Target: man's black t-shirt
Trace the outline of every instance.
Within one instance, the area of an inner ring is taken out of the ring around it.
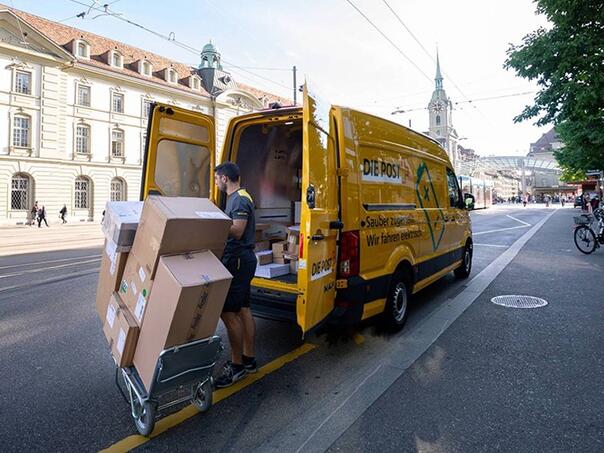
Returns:
[[[255,245],[255,229],[254,204],[252,198],[245,189],[242,188],[228,195],[225,212],[231,219],[246,219],[247,223],[240,240],[229,237],[226,244],[223,260],[227,260],[232,257],[239,257],[244,253],[249,251],[253,252]]]

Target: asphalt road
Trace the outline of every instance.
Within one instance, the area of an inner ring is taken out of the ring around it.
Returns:
[[[585,451],[602,441],[602,422],[593,411],[602,406],[602,392],[594,384],[581,400],[560,408],[553,403],[552,392],[602,381],[602,339],[596,330],[588,341],[573,340],[583,329],[591,332],[602,317],[588,315],[599,296],[585,293],[593,305],[580,306],[581,316],[573,325],[560,308],[549,318],[550,308],[524,318],[488,305],[488,294],[548,288],[553,297],[573,297],[575,289],[561,276],[573,277],[560,256],[566,253],[574,265],[591,272],[603,266],[601,250],[589,257],[579,256],[569,238],[570,210],[561,210],[553,215],[479,298],[463,314],[443,320],[449,305],[468,290],[468,281],[456,281],[451,274],[418,294],[413,300],[407,326],[397,335],[386,335],[369,322],[354,331],[325,333],[302,340],[295,326],[258,319],[258,359],[263,368],[255,378],[248,377],[231,392],[217,392],[215,405],[208,413],[195,415],[190,406],[177,408],[157,426],[166,431],[150,440],[136,436],[128,408],[114,384],[114,367],[94,307],[100,248],[0,257],[0,344],[1,414],[0,436],[5,451],[94,451],[109,447],[119,450],[135,448],[152,451],[230,451],[241,450],[288,451],[322,451],[329,448],[339,451],[379,450],[404,451],[466,451],[509,450],[515,436],[504,429],[507,423],[534,436],[525,449],[537,445],[552,429],[549,423],[582,425],[584,415],[588,426],[566,443],[561,436],[553,446]],[[475,247],[473,278],[499,258],[552,210],[511,207],[472,212]],[[533,393],[518,393],[508,400],[505,393],[516,384],[528,391],[528,384],[516,378],[530,372]],[[582,378],[563,369],[572,360],[574,348],[580,348]],[[519,412],[524,424],[512,417],[524,396],[536,403]],[[544,387],[538,379],[551,363],[559,363]],[[538,403],[549,410],[549,417],[535,417]],[[560,340],[548,342],[551,326]],[[552,272],[533,272],[535,268],[551,268]],[[581,406],[586,397],[593,399],[591,405]],[[565,227],[547,228],[562,221]],[[552,387],[554,376],[562,380]],[[555,410],[565,409],[563,417]]]

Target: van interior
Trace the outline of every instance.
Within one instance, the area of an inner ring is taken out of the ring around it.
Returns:
[[[286,239],[288,227],[296,224],[295,213],[295,203],[301,201],[302,183],[302,121],[298,119],[285,119],[274,121],[253,122],[248,125],[243,124],[235,132],[231,157],[240,167],[242,185],[253,198],[256,206],[256,224],[267,224],[264,234],[266,239]],[[271,279],[295,285],[297,281],[297,274],[289,274]]]

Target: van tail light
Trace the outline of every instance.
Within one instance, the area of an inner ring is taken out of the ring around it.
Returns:
[[[303,248],[304,241],[302,240],[302,236],[300,236],[299,254],[299,258],[300,260],[303,259],[303,255],[304,247]]]
[[[340,278],[347,278],[359,275],[360,265],[360,236],[359,231],[348,231],[342,233],[340,237],[339,252],[339,263],[338,274]]]

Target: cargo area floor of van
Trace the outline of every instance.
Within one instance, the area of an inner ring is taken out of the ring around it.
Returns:
[[[295,274],[288,274],[281,276],[272,278],[271,280],[276,281],[278,281],[290,284],[296,284],[297,282],[297,275]]]

